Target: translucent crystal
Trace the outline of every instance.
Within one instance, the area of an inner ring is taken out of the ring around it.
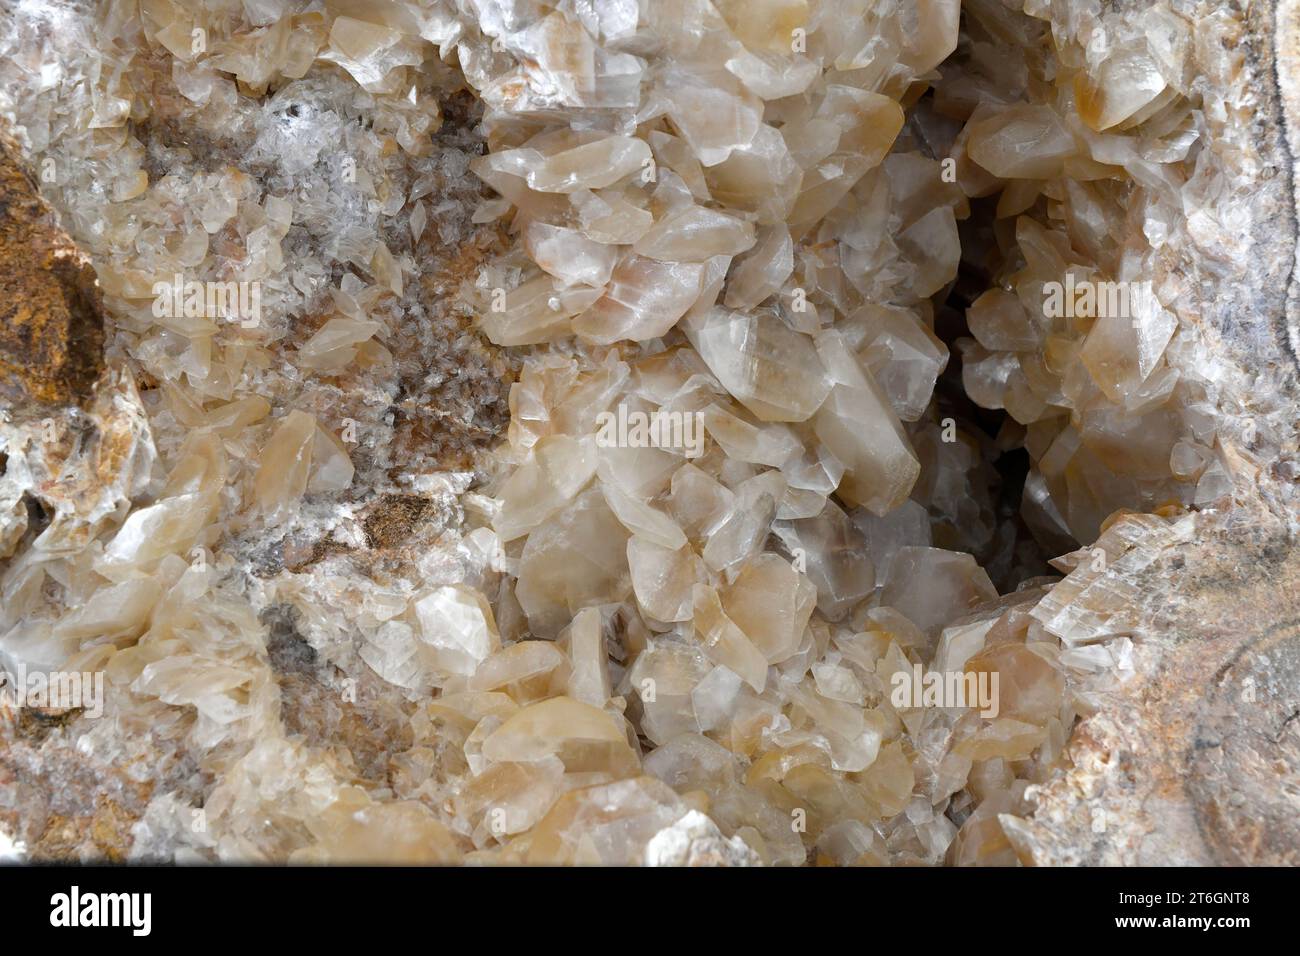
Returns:
[[[429,659],[432,665],[451,674],[473,675],[479,666],[500,644],[492,611],[482,594],[470,588],[449,586],[440,588],[414,602],[413,608],[420,625],[420,639],[434,650]]]
[[[1041,179],[1061,174],[1065,160],[1078,152],[1077,142],[1052,107],[1024,105],[1001,110],[992,118],[976,123],[971,127],[967,150],[973,160],[993,175],[1005,178]]]
[[[723,606],[727,614],[766,658],[768,663],[778,664],[794,655],[802,642],[805,628],[816,601],[817,593],[811,582],[792,568],[790,564],[775,554],[761,554],[746,564],[723,594]]]
[[[771,312],[744,313],[715,308],[706,316],[695,334],[695,341],[704,360],[723,386],[762,421],[804,421],[813,415],[826,397],[831,385],[811,340],[787,327]]]
[[[773,531],[780,539],[786,550],[804,570],[809,581],[817,588],[817,610],[829,620],[839,620],[858,602],[870,595],[876,585],[876,574],[873,560],[869,552],[867,539],[857,530],[843,511],[828,500],[817,516],[796,520],[774,522]]]
[[[573,331],[592,342],[607,344],[624,339],[639,341],[661,337],[695,304],[701,293],[701,284],[707,273],[705,265],[697,262],[668,262],[629,253],[613,270],[604,293],[573,321]]]
[[[885,514],[905,500],[919,474],[919,464],[897,417],[884,394],[841,337],[832,332],[818,338],[817,349],[834,384],[824,404],[816,414],[814,425],[817,436],[845,467],[845,475],[839,489],[841,496],[851,504],[864,506],[877,514]]]
[[[969,554],[947,551],[938,548],[902,547],[895,553],[881,597],[882,603],[900,612],[933,639],[937,638],[943,627],[983,601],[995,598],[997,594],[986,573]]]
[[[639,604],[648,616],[660,621],[673,622],[690,620],[692,615],[692,588],[705,580],[704,567],[700,559],[690,547],[684,544],[673,550],[638,536],[633,536],[628,542],[627,558],[634,592]]]
[[[520,558],[516,594],[534,632],[537,636],[554,637],[580,608],[591,604],[616,603],[629,594],[631,585],[626,568],[625,552],[628,535],[598,491],[589,490],[578,497],[546,525],[529,535]]]

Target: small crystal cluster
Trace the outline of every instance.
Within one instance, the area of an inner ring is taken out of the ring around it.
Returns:
[[[1194,320],[1196,301],[1174,240],[1223,243],[1234,161],[1206,147],[1239,105],[1209,99],[1191,55],[1230,27],[1220,15],[1192,23],[1161,4],[1101,17],[1085,5],[943,0],[625,0],[350,4],[345,16],[314,3],[111,2],[95,15],[62,0],[30,7],[0,32],[0,111],[59,172],[45,190],[95,264],[110,314],[109,363],[122,370],[97,398],[92,446],[8,433],[0,653],[49,666],[108,671],[108,718],[82,731],[88,751],[110,753],[132,732],[186,753],[159,770],[132,829],[136,857],[554,863],[1016,863],[998,815],[1029,812],[1025,789],[1062,766],[1071,729],[1098,687],[1132,666],[1113,569],[1139,562],[1185,507],[1222,505],[1232,493],[1219,442],[1218,384]],[[173,278],[261,282],[260,323],[156,313],[153,288]],[[994,499],[991,461],[1021,447],[1031,462],[1020,511],[1068,577],[1026,577],[1025,538]],[[999,677],[996,708],[898,703],[896,677],[920,670]],[[440,131],[440,105],[463,78],[480,102],[482,150],[467,132]],[[938,388],[947,376],[975,405],[1007,414],[996,440],[951,414]],[[699,444],[608,436],[610,420],[698,424]],[[1101,314],[1077,292],[1103,283],[1147,284],[1126,314]],[[39,534],[16,504],[41,481],[52,520]],[[89,456],[100,480],[73,474]]]

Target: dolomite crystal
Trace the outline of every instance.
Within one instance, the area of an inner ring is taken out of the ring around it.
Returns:
[[[37,1],[12,6],[0,27],[0,257],[9,303],[0,323],[0,669],[103,675],[102,709],[0,696],[0,834],[32,859],[698,865],[1294,862],[1294,651],[1257,563],[1290,575],[1297,443],[1292,169],[1279,137],[1295,125],[1293,31],[1193,0],[1112,6],[943,0],[687,0],[496,4],[465,0],[333,5]],[[942,697],[955,685],[997,689],[989,701]],[[1300,24],[1289,0],[1278,0],[1277,23]]]

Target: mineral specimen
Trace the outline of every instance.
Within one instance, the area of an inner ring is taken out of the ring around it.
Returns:
[[[24,0],[0,10],[0,568],[0,843],[31,859],[704,865],[1296,862],[1296,655],[1289,609],[1296,465],[1295,206],[1283,130],[1300,128],[1292,42],[1251,13],[1185,0],[1141,4],[983,0],[520,0],[403,0],[393,3]],[[1291,0],[1270,11],[1295,28]]]

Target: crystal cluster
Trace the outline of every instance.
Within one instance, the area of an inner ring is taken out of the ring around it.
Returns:
[[[1071,728],[1098,686],[1125,676],[1133,649],[1108,564],[1135,563],[1183,510],[1229,499],[1215,391],[1174,237],[1221,242],[1214,201],[1232,188],[1208,142],[1236,105],[1207,99],[1189,52],[1226,28],[1220,17],[1189,22],[1163,4],[1102,18],[1066,5],[945,0],[629,0],[348,4],[346,16],[312,3],[110,2],[94,14],[60,0],[28,4],[0,33],[0,111],[56,173],[44,190],[96,267],[108,310],[110,366],[80,442],[73,427],[2,430],[0,656],[108,674],[107,718],[78,730],[85,751],[111,755],[141,727],[170,760],[132,802],[131,853],[140,858],[528,863],[1015,864],[998,816],[1029,812],[1026,789],[1062,767]],[[260,315],[158,314],[155,285],[173,280],[259,283]],[[1020,448],[1030,461],[1020,512],[1067,577],[1035,576],[1019,518],[998,511],[992,461]],[[992,709],[898,698],[900,679],[921,670],[999,678]],[[605,425],[637,419],[700,428],[697,443],[608,435]],[[995,439],[952,411],[943,383],[1006,419]],[[1096,290],[1137,289],[1117,314],[1098,307]],[[41,501],[49,524],[28,528],[24,496]]]

